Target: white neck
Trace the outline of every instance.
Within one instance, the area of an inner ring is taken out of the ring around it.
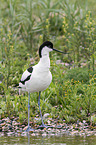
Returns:
[[[42,58],[46,56],[49,57],[49,53],[50,52],[46,51],[46,49],[43,49],[42,52]]]
[[[43,65],[41,66],[45,67],[50,68],[50,63],[49,52],[47,56],[47,54],[43,56],[42,55],[42,59],[41,57],[39,62]]]
[[[49,71],[50,66],[50,62],[49,55],[45,55],[41,57],[39,63],[37,64],[39,68],[39,70],[45,71]]]
[[[49,57],[49,52],[54,51],[52,49],[47,47],[46,45],[42,50],[41,52],[41,56],[44,57],[45,56]]]

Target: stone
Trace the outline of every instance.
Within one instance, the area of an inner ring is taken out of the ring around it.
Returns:
[[[26,126],[22,129],[25,131],[28,127],[29,126]]]
[[[35,133],[30,134],[33,136],[35,136]]]
[[[9,129],[8,126],[3,126],[2,129],[3,132],[8,132]]]
[[[47,113],[43,115],[43,119],[47,118],[47,117],[51,114]]]
[[[43,133],[42,136],[47,136],[47,134],[45,133]]]

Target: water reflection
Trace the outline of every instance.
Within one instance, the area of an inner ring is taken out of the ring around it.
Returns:
[[[42,136],[33,136],[28,133],[27,136],[18,137],[14,136],[8,137],[10,136],[1,136],[0,139],[0,145],[59,145],[57,144],[62,145],[86,145],[84,144],[89,145],[95,145],[96,143],[96,136],[89,136],[85,137],[81,136],[83,137],[77,136],[69,136],[63,135],[57,136],[53,135],[55,136],[48,136],[50,135],[43,137],[45,136],[40,135]]]
[[[44,139],[41,135],[40,139],[37,138],[38,141],[39,139],[39,143],[42,145],[44,145]],[[27,133],[28,143],[28,145],[34,144],[32,143],[34,142],[30,143],[30,133]],[[32,138],[33,138],[32,136],[31,140]],[[36,139],[35,138],[35,140],[36,140]],[[32,141],[33,141],[34,140],[32,140]]]
[[[28,132],[28,145],[30,145],[30,134]]]

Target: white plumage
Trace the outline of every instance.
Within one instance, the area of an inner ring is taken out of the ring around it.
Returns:
[[[41,91],[43,91],[48,88],[48,87],[50,84],[52,80],[52,75],[49,69],[50,69],[50,65],[49,52],[53,51],[54,50],[58,52],[64,53],[60,51],[53,48],[53,44],[49,41],[47,41],[45,42],[40,46],[39,51],[40,60],[37,65],[34,66],[29,68],[24,72],[22,76],[19,84],[19,88],[24,91],[27,91],[29,93],[28,104],[28,127],[26,131],[32,131],[32,130],[29,125],[29,121],[30,113],[29,115],[30,107],[29,103],[30,101],[30,93],[37,92],[39,92],[39,96],[38,101],[39,108],[42,122],[42,125],[39,127],[43,128],[45,127],[47,128],[51,126],[46,126],[43,121],[42,115],[40,107],[40,97]]]
[[[47,89],[50,84],[52,80],[52,76],[50,70],[49,71],[50,65],[49,52],[50,50],[53,51],[50,49],[48,47],[46,50],[46,53],[44,51],[44,53],[38,64],[32,67],[33,69],[31,74],[27,69],[25,72],[24,72],[21,78],[21,82],[19,84],[19,88],[20,86],[22,90],[25,91],[32,93],[33,92],[37,92],[42,91],[46,89]],[[28,80],[25,79],[29,76],[30,76],[30,79]],[[26,80],[24,85],[22,82],[23,81]],[[48,52],[47,50],[48,49]]]

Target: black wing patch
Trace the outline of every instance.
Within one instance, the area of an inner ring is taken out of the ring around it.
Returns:
[[[32,73],[33,69],[32,67],[31,67],[26,70],[30,73]]]
[[[25,82],[29,80],[30,80],[31,75],[30,75],[23,81],[20,80],[20,81],[24,86],[25,84]]]

